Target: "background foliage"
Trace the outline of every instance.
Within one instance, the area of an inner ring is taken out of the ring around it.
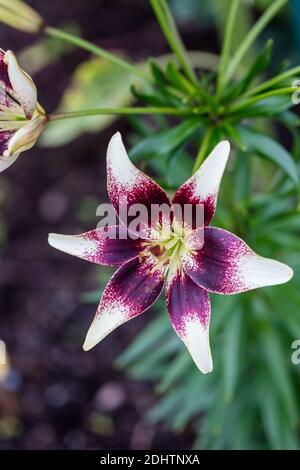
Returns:
[[[211,328],[211,342],[214,361],[214,373],[204,376],[199,373],[170,326],[164,302],[160,302],[146,314],[146,325],[115,362],[116,370],[129,375],[133,383],[152,384],[158,397],[140,411],[145,429],[163,429],[167,436],[170,429],[179,435],[179,447],[185,447],[185,436],[189,436],[188,443],[196,448],[218,449],[222,448],[289,449],[299,448],[299,368],[291,362],[291,345],[294,339],[300,338],[300,294],[298,290],[300,270],[299,211],[299,118],[291,100],[291,83],[300,71],[288,72],[291,66],[297,65],[299,45],[297,34],[293,35],[291,25],[300,11],[297,2],[290,1],[268,25],[256,34],[229,78],[227,63],[222,72],[223,87],[218,97],[215,86],[220,74],[220,49],[224,48],[225,25],[229,10],[227,0],[215,2],[189,0],[185,2],[174,0],[169,2],[174,16],[188,43],[198,34],[208,46],[207,50],[191,54],[191,60],[196,68],[197,80],[174,55],[162,54],[167,48],[153,51],[154,58],[146,65],[145,57],[134,56],[134,60],[147,74],[151,84],[145,84],[117,66],[102,59],[80,58],[67,87],[61,86],[61,96],[54,102],[58,110],[70,111],[81,108],[134,105],[177,108],[183,116],[128,117],[126,126],[131,158],[171,193],[184,181],[220,139],[229,137],[234,147],[231,162],[222,182],[215,224],[239,235],[258,253],[284,261],[295,269],[295,277],[289,284],[234,296],[213,296]],[[53,123],[41,140],[41,148],[52,147],[53,160],[58,149],[88,132],[96,133],[95,138],[117,118],[110,115]],[[24,49],[21,58],[38,74],[74,52],[73,48],[51,38],[42,38]],[[231,60],[240,47],[257,18],[261,18],[274,2],[261,0],[254,2],[241,2],[234,25]],[[83,225],[87,230],[94,219],[94,210],[99,200],[96,190],[89,191],[87,184],[85,194],[79,193],[75,210],[77,218],[73,228]],[[88,414],[88,430],[101,438],[113,428],[113,411],[101,409]],[[91,283],[104,285],[110,273],[100,267]],[[99,298],[99,289],[82,295],[83,304],[97,303]],[[220,45],[218,50],[209,47],[210,40],[205,36],[211,27]],[[80,26],[73,23],[63,26],[69,31],[77,33]],[[105,348],[89,360],[101,362]],[[120,337],[135,326],[131,323],[121,329]],[[78,332],[74,336],[74,349],[81,344]],[[77,184],[81,175],[72,176],[70,186]],[[50,166],[53,175],[57,175],[62,168]],[[0,217],[5,198],[0,195]],[[5,224],[3,228],[0,243],[5,241]],[[63,169],[65,176],[70,170],[67,163]],[[119,50],[120,42],[109,49]],[[269,81],[275,76],[283,77],[275,81]],[[176,46],[182,52],[180,40]]]

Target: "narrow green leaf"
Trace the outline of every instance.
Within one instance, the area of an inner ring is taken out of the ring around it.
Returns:
[[[260,133],[252,128],[247,128],[240,126],[239,128],[239,132],[244,142],[247,146],[250,151],[253,151],[271,161],[281,168],[291,179],[296,186],[299,181],[298,169],[295,162],[289,152],[282,146],[271,138],[265,135]]]
[[[223,348],[223,369],[224,379],[225,397],[227,401],[232,401],[235,390],[239,371],[240,348],[241,340],[242,314],[241,310],[238,307],[232,314],[231,318],[227,321],[224,333]]]
[[[243,94],[247,90],[251,83],[255,78],[266,70],[269,65],[271,60],[273,44],[273,40],[269,39],[264,46],[257,56],[255,60],[248,71],[244,77],[232,86],[228,87],[228,91],[224,94],[224,99],[227,100],[237,97]]]
[[[170,152],[191,138],[200,130],[202,123],[199,118],[194,118],[190,119],[186,119],[176,126],[166,131],[159,132],[141,141],[131,150],[130,155],[133,161],[145,160],[151,158],[156,155],[163,155]]]

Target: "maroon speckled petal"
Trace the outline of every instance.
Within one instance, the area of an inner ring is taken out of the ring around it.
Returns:
[[[163,289],[165,272],[165,268],[154,269],[157,259],[153,256],[147,258],[141,262],[138,257],[121,266],[108,283],[105,289],[94,320],[88,332],[84,347],[86,351],[93,347],[117,327],[147,310],[157,299]]]
[[[13,136],[14,132],[8,131],[0,131],[0,161],[3,157],[3,155],[5,151],[6,151],[8,147],[8,143],[11,137]]]
[[[230,146],[228,141],[222,141],[217,145],[198,170],[191,178],[178,189],[172,202],[180,205],[189,204],[195,205],[202,204],[204,207],[204,224],[205,226],[209,224],[215,212],[216,208],[218,193],[224,170],[229,156]],[[195,222],[193,222],[193,228],[195,228]]]
[[[1,49],[0,50],[0,104],[8,105],[10,102],[10,100],[6,94],[6,92],[12,93],[13,92],[11,84],[9,78],[8,73],[8,69],[7,65],[4,61],[4,57],[5,53],[6,52]]]
[[[190,254],[186,253],[182,258],[183,265],[190,276],[199,286],[212,292],[223,294],[233,294],[264,286],[280,284],[288,281],[293,276],[293,271],[286,265],[274,260],[262,257],[253,252],[245,242],[235,235],[225,230],[213,227],[206,227],[204,231],[204,244],[202,248],[194,254]]]
[[[135,204],[140,204],[147,208],[148,216],[145,221],[145,225],[150,225],[151,205],[159,205],[164,204],[170,208],[170,202],[164,190],[150,178],[134,166],[129,159],[121,137],[120,133],[116,133],[111,139],[108,147],[107,156],[107,186],[108,192],[111,202],[118,214],[121,221],[127,225],[133,219],[125,220],[120,210],[121,206],[131,207]]]
[[[134,240],[130,238],[125,227],[115,226],[101,228],[78,235],[73,236],[54,234],[49,234],[49,244],[55,248],[72,255],[100,265],[119,266],[137,256],[143,248],[141,239]]]
[[[208,292],[198,286],[183,270],[179,268],[169,276],[166,296],[167,298],[167,306],[171,322],[176,332],[185,344],[197,366],[203,373],[209,373],[212,369],[212,361],[209,343],[210,302],[209,296]]]

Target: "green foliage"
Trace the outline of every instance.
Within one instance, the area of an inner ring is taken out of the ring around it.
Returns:
[[[298,243],[298,253],[293,256],[293,265],[297,270],[295,281],[284,286],[267,288],[263,290],[230,297],[212,296],[211,342],[214,360],[214,372],[208,376],[200,375],[184,347],[174,336],[165,307],[160,303],[156,318],[133,342],[116,364],[120,367],[125,367],[132,377],[153,380],[156,384],[160,400],[147,418],[153,421],[160,422],[178,431],[191,422],[199,434],[195,444],[195,448],[232,448],[237,449],[252,448],[293,449],[298,446],[297,435],[300,413],[300,404],[296,394],[300,384],[299,370],[291,362],[291,342],[300,335],[299,295],[296,287],[299,282],[300,254]],[[257,251],[266,253],[265,245],[269,246],[268,255],[288,261],[288,246],[283,248],[278,241],[278,230],[274,239],[271,234],[266,238],[258,236],[254,245]],[[255,239],[257,234],[249,229],[248,239]],[[287,232],[294,241],[295,229],[291,229]]]
[[[300,216],[297,210],[299,190],[299,156],[298,117],[290,110],[292,106],[291,95],[294,89],[289,86],[293,72],[287,72],[266,82],[264,76],[270,68],[273,42],[269,40],[239,79],[232,78],[216,95],[214,72],[202,75],[196,87],[193,80],[171,61],[161,66],[152,59],[150,68],[154,84],[153,91],[143,101],[161,106],[171,105],[180,108],[190,107],[195,118],[186,117],[167,128],[156,119],[141,134],[137,128],[134,139],[137,143],[131,152],[132,159],[141,162],[156,174],[158,180],[164,187],[174,190],[184,179],[179,177],[181,172],[191,173],[192,159],[200,138],[205,132],[206,144],[204,150],[201,146],[196,163],[222,138],[229,138],[235,145],[236,151],[230,168],[223,180],[215,224],[228,229],[243,237],[258,253],[287,262],[295,269],[295,279],[283,286],[269,288],[229,297],[212,295],[211,343],[214,361],[214,372],[206,376],[199,374],[184,346],[174,334],[163,299],[155,307],[157,315],[117,361],[117,366],[126,369],[132,378],[150,380],[155,383],[159,400],[146,419],[159,422],[177,431],[192,423],[197,435],[195,448],[250,449],[294,449],[299,447],[298,433],[300,414],[300,404],[297,395],[300,377],[299,370],[291,361],[291,342],[300,336],[300,296],[297,291],[300,275],[300,244],[298,234],[300,223]],[[287,129],[293,140],[290,151],[277,142],[275,121]],[[176,171],[171,170],[176,161]]]
[[[134,78],[131,72],[111,63],[104,59],[94,58],[79,65],[75,71],[70,85],[66,89],[59,105],[58,111],[62,110],[65,112],[84,109],[88,107],[94,108],[98,106],[105,107],[123,106],[131,103],[133,99],[130,89],[130,85]],[[54,147],[63,145],[68,143],[85,132],[98,132],[112,123],[116,118],[116,116],[106,116],[101,115],[97,116],[87,117],[86,116],[75,119],[56,122],[47,127],[40,141],[42,145],[49,147]]]
[[[224,449],[293,449],[299,447],[298,431],[300,414],[299,391],[300,369],[291,363],[291,342],[300,336],[300,295],[298,291],[300,268],[299,158],[300,154],[299,120],[293,110],[292,94],[299,89],[290,84],[300,71],[299,66],[287,71],[285,67],[270,77],[273,43],[270,39],[246,66],[247,55],[260,34],[280,9],[287,4],[287,0],[259,1],[259,5],[269,4],[256,23],[234,48],[234,29],[238,20],[239,0],[231,0],[224,36],[224,43],[220,59],[198,52],[190,54],[186,51],[166,1],[152,0],[151,4],[173,54],[170,58],[150,60],[145,80],[136,82],[135,67],[83,40],[48,28],[48,34],[67,40],[107,59],[93,59],[80,65],[62,100],[59,110],[72,111],[88,107],[115,107],[115,115],[119,114],[119,107],[137,100],[142,105],[136,113],[151,115],[144,120],[134,115],[134,108],[127,109],[132,132],[129,138],[134,145],[129,156],[146,170],[153,173],[159,183],[172,192],[197,169],[216,143],[225,137],[233,142],[231,164],[223,179],[216,217],[214,223],[239,235],[257,252],[290,264],[295,269],[295,279],[288,284],[229,297],[212,295],[211,343],[214,361],[214,373],[205,376],[199,373],[184,347],[171,328],[163,299],[156,304],[157,316],[138,336],[118,360],[117,367],[125,369],[133,378],[149,380],[155,384],[159,399],[147,418],[179,431],[191,422],[196,432],[195,448]],[[87,117],[52,124],[44,135],[43,142],[54,146],[66,143],[86,131],[98,131],[109,125],[114,116]],[[278,123],[293,140],[289,150],[278,143]],[[98,292],[84,297],[85,302],[98,302]],[[200,60],[193,63],[197,53]]]

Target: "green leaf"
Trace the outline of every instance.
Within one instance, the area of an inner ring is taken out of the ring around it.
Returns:
[[[287,348],[282,348],[281,338],[275,329],[271,329],[270,327],[267,327],[261,332],[260,337],[261,343],[260,347],[266,362],[265,364],[266,370],[271,378],[274,387],[276,387],[278,393],[281,397],[284,408],[288,416],[289,421],[294,425],[297,422],[298,418],[297,408],[294,391],[289,372],[289,370],[292,366],[290,360],[290,343]]]
[[[259,387],[259,402],[261,411],[262,419],[262,423],[272,449],[282,449],[281,417],[282,409],[281,411],[279,397],[273,387],[273,384],[269,381],[269,377],[262,373],[260,380],[258,383]]]
[[[245,117],[253,118],[256,117],[276,117],[287,110],[293,106],[289,95],[283,95],[281,96],[273,96],[262,100],[250,106],[248,106],[242,110],[235,112],[231,114],[231,119],[238,121]]]
[[[234,98],[243,94],[247,90],[254,78],[261,74],[267,69],[269,65],[271,60],[273,44],[273,40],[269,39],[261,51],[257,56],[255,60],[246,74],[241,80],[230,87],[227,93],[225,94],[224,99],[227,100]]]
[[[183,376],[187,369],[190,363],[191,359],[187,351],[183,350],[177,357],[173,362],[169,372],[165,376],[160,384],[158,388],[161,393],[165,391],[176,383],[177,379]]]
[[[151,73],[155,81],[159,87],[162,86],[164,86],[166,81],[165,75],[163,71],[159,65],[158,65],[154,59],[149,59],[149,62]]]
[[[193,137],[202,126],[202,121],[198,118],[192,118],[190,119],[186,119],[176,126],[168,130],[156,133],[138,143],[130,152],[130,156],[133,161],[146,160],[158,155],[163,155],[172,151]]]
[[[118,367],[125,367],[134,362],[145,355],[145,353],[158,345],[162,337],[165,335],[169,328],[169,325],[166,318],[162,315],[158,315],[142,332],[130,345],[127,349],[118,359],[116,363]]]
[[[188,93],[188,94],[196,92],[195,91],[195,87],[178,71],[172,61],[167,64],[166,75],[166,76],[169,81],[174,87],[180,91],[185,94]]]
[[[239,371],[239,363],[241,339],[242,315],[243,312],[239,309],[236,309],[232,314],[231,318],[227,321],[224,333],[223,350],[223,367],[224,379],[225,397],[227,401],[232,401],[235,390]]]
[[[224,134],[226,136],[231,140],[232,140],[239,150],[243,151],[244,153],[247,149],[247,148],[242,139],[240,134],[239,133],[237,128],[229,123],[225,122],[221,127]]]
[[[188,180],[192,173],[193,161],[188,153],[184,151],[183,147],[179,147],[171,156],[168,162],[168,168],[166,174],[167,182],[170,186],[175,188],[181,186],[184,182]]]
[[[58,111],[70,112],[88,108],[107,107],[119,107],[129,105],[134,99],[130,91],[130,85],[136,79],[132,73],[114,64],[103,59],[93,58],[79,65],[74,74],[70,85],[65,91],[58,108]],[[52,123],[48,125],[41,137],[40,142],[43,146],[52,147],[64,145],[86,132],[97,132],[107,127],[119,117],[117,116],[100,116],[102,115],[72,119],[68,119]]]
[[[158,93],[154,93],[148,94],[139,92],[133,84],[131,87],[131,91],[133,95],[137,100],[142,101],[142,102],[151,106],[163,106],[167,103],[166,102],[165,98],[163,97]]]
[[[239,132],[242,137],[243,141],[246,145],[250,151],[253,151],[271,161],[281,168],[291,179],[296,186],[299,181],[298,169],[292,157],[288,151],[282,146],[271,138],[265,135],[260,133],[252,128],[247,128],[240,126],[239,128]]]

